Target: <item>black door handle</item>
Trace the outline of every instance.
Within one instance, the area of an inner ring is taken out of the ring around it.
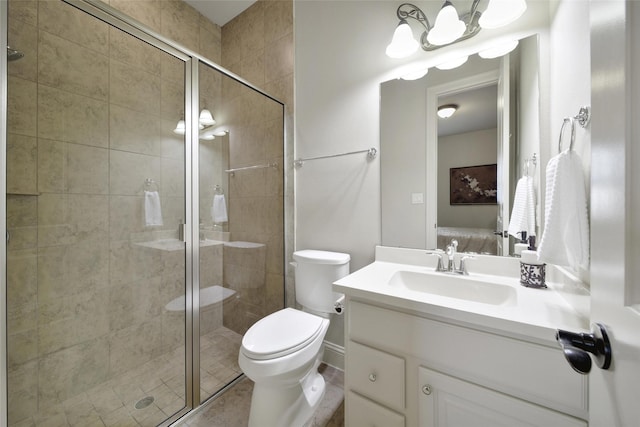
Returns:
[[[579,333],[575,333],[558,329],[556,333],[556,339],[559,343],[562,349],[566,359],[574,370],[582,374],[587,374],[590,372],[592,363],[590,355],[594,357],[596,363],[600,368],[605,370],[610,367],[612,356],[611,346],[606,329],[601,323],[593,323],[591,329],[592,334]]]

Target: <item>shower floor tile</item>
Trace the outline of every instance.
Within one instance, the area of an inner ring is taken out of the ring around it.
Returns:
[[[61,403],[34,414],[29,418],[10,425],[10,427],[136,427],[156,426],[184,407],[185,385],[184,348],[177,348],[142,365]],[[201,391],[203,397],[210,396],[240,375],[241,371],[237,364],[237,355],[240,347],[242,336],[226,328],[222,327],[201,337],[201,373],[203,380]],[[149,396],[153,397],[153,402],[146,406],[135,404]]]

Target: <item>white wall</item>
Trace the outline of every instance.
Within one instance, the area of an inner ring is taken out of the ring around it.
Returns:
[[[497,128],[489,129],[446,136],[438,138],[438,195],[437,199],[438,213],[438,227],[458,227],[489,228],[495,231],[498,205],[450,205],[450,168],[458,167],[483,165],[496,163],[497,143]]]
[[[558,153],[558,140],[563,118],[577,115],[580,107],[584,105],[590,105],[591,99],[591,74],[589,1],[564,0],[554,5],[550,27],[550,93],[549,112],[550,134],[547,157],[543,162],[541,171],[544,175],[548,158]],[[590,194],[591,133],[589,128],[583,129],[577,126],[576,139],[574,150],[582,157],[585,179],[586,192]],[[579,270],[578,275],[584,282],[590,283],[589,270]],[[563,149],[567,147],[570,139],[567,132]]]
[[[527,13],[516,23],[501,30],[483,31],[477,37],[431,53],[419,52],[406,60],[393,60],[385,56],[384,51],[397,24],[396,11],[399,1],[314,1],[296,0],[294,7],[295,37],[295,140],[296,158],[332,154],[377,147],[379,143],[379,84],[400,74],[402,68],[418,60],[427,66],[439,63],[445,54],[473,52],[493,38],[509,34],[519,38],[539,32],[543,33],[543,50],[549,41],[546,33],[549,5],[547,1],[530,1]],[[380,242],[380,179],[379,158],[369,163],[365,161],[365,154],[308,162],[296,172],[296,249],[312,248],[336,250],[352,254],[351,271],[359,269],[374,259],[374,246]],[[563,62],[572,66],[554,67],[552,74],[546,64],[540,80],[548,86],[551,74],[557,82],[561,71],[564,88],[555,88],[554,98],[566,97],[569,114],[576,110],[575,99],[588,97],[589,89],[579,86],[573,99],[566,93],[574,84],[574,73],[584,72],[576,67],[575,56],[585,55],[581,49],[567,49]],[[338,344],[343,344],[342,323],[338,321],[333,323],[327,339]],[[541,95],[542,127],[546,130],[550,97],[547,89]],[[559,15],[572,22],[582,18],[569,16],[562,6],[558,10]],[[570,2],[570,8],[588,8],[588,2]],[[588,30],[586,39],[578,42],[588,52]],[[554,114],[563,114],[558,107],[554,107]],[[542,130],[541,137],[548,138],[548,133]],[[574,41],[574,36],[567,33],[568,39]],[[555,36],[554,43],[560,43]]]

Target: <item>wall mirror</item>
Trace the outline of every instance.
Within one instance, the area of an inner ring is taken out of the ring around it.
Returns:
[[[484,59],[472,54],[464,65],[452,70],[430,69],[427,75],[417,80],[394,80],[382,83],[380,117],[382,245],[424,249],[444,248],[454,238],[460,243],[459,251],[501,255],[511,255],[515,238],[506,234],[516,181],[524,172],[534,177],[535,187],[539,188],[539,171],[532,158],[539,155],[539,56],[538,35],[521,39],[518,47],[508,55],[493,59]],[[437,117],[438,106],[453,104],[459,108],[449,119]],[[541,223],[538,200],[537,225]]]

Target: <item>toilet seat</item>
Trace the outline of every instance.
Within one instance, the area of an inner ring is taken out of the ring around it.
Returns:
[[[241,351],[250,359],[264,360],[278,358],[294,352],[306,346],[321,333],[324,319],[315,315],[291,308],[286,308],[269,315],[255,323],[246,333],[243,338]]]

